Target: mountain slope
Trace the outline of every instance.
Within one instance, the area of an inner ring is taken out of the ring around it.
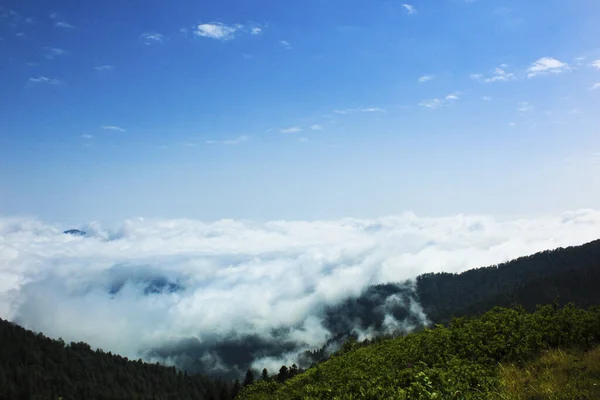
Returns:
[[[564,302],[574,302],[580,305],[599,304],[597,292],[593,286],[572,281],[567,276],[572,275],[575,280],[587,276],[599,283],[598,269],[600,271],[600,239],[587,244],[541,252],[498,265],[474,269],[458,274],[441,273],[420,275],[417,279],[417,291],[420,302],[429,319],[436,323],[446,322],[453,316],[484,312],[494,305],[509,305],[504,301],[495,304],[498,299],[514,297],[531,305],[546,303],[548,299],[546,289],[553,287],[557,295],[562,295]],[[524,289],[529,286],[529,290]]]
[[[126,358],[101,351],[92,351],[89,345],[82,343],[72,343],[66,346],[62,341],[53,340],[0,319],[0,399],[12,400],[17,399],[156,399],[214,399],[227,400],[232,398],[232,387],[230,383],[206,378],[199,375],[189,376],[176,371],[175,368],[129,360]]]
[[[527,313],[522,309],[509,309],[495,308],[482,316],[471,319],[456,319],[447,327],[439,325],[432,329],[362,347],[347,343],[341,353],[281,384],[273,381],[262,381],[243,390],[240,399],[349,399],[477,399],[500,398],[504,390],[501,379],[500,363],[523,363],[539,356],[543,350],[550,348],[578,348],[587,351],[600,343],[600,306],[587,311],[570,306],[560,309],[550,306],[544,306],[534,313]]]

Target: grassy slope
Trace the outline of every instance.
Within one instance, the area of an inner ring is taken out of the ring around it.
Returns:
[[[470,319],[455,319],[448,327],[440,326],[417,333],[359,348],[349,344],[337,355],[282,384],[271,382],[260,382],[247,388],[241,395],[242,399],[438,399],[464,399],[519,398],[506,395],[523,389],[524,383],[513,377],[518,375],[515,369],[536,367],[544,364],[545,358],[535,361],[544,350],[555,348],[589,349],[600,342],[600,307],[586,311],[570,306],[557,310],[551,306],[544,306],[534,313],[527,313],[521,309],[495,309],[478,318]]]
[[[502,365],[500,369],[500,378],[502,398],[514,400],[541,399],[600,399],[600,346],[588,352],[583,352],[575,350],[553,350],[546,352],[534,361],[522,366],[511,364]]]

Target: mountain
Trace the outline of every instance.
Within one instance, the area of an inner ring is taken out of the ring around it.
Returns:
[[[75,236],[85,236],[86,234],[86,232],[76,229],[74,229],[64,230],[63,234],[67,234]]]
[[[170,367],[131,360],[109,352],[91,350],[90,346],[82,342],[66,344],[61,340],[54,340],[46,337],[42,334],[36,334],[0,318],[0,400],[29,399],[60,399],[66,400],[93,399],[183,399],[196,400],[211,399],[230,400],[240,388],[230,382],[207,378],[201,375],[189,375]]]
[[[429,319],[435,323],[447,322],[452,316],[473,315],[489,310],[492,305],[509,305],[514,302],[525,305],[529,311],[535,309],[536,304],[547,303],[558,297],[559,303],[564,304],[571,302],[581,306],[600,304],[597,288],[600,283],[600,239],[586,244],[541,252],[498,265],[474,269],[458,274],[441,273],[420,275],[417,279],[417,292],[420,303]]]
[[[278,377],[268,377],[243,389],[239,397],[244,400],[343,399],[540,399],[599,399],[600,393],[600,306],[586,310],[569,305],[561,309],[552,305],[540,307],[535,313],[528,313],[522,308],[509,309],[497,307],[479,317],[454,319],[448,326],[441,325],[416,333],[363,346],[353,341],[348,341],[340,351],[327,360],[285,381]],[[531,393],[530,388],[540,388],[537,393]]]

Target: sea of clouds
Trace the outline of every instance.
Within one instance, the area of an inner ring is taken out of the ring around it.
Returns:
[[[69,226],[50,225],[35,219],[0,217],[0,317],[17,322],[25,327],[65,341],[85,341],[95,347],[132,357],[178,363],[182,354],[214,371],[227,371],[231,352],[247,352],[247,360],[257,368],[278,369],[282,362],[291,363],[300,350],[319,348],[331,335],[322,319],[323,310],[362,293],[369,285],[404,281],[426,272],[460,272],[471,268],[495,264],[543,250],[582,244],[600,237],[600,211],[581,210],[562,214],[533,217],[495,218],[490,216],[462,215],[440,218],[424,218],[411,214],[369,220],[347,219],[332,221],[282,221],[262,222],[227,220],[209,223],[192,220],[128,220],[112,230],[95,223],[79,227],[88,233],[83,237],[62,234]],[[421,312],[417,304],[410,304],[413,313]],[[385,317],[392,326],[399,322]]]

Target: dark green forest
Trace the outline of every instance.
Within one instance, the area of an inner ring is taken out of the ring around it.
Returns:
[[[441,273],[420,275],[417,279],[417,292],[420,303],[429,319],[435,323],[448,322],[453,316],[474,315],[488,311],[492,306],[508,306],[512,304],[523,305],[528,311],[533,311],[537,304],[546,304],[556,300],[562,305],[571,302],[583,307],[600,303],[600,292],[597,288],[600,281],[600,239],[586,244],[541,252],[498,265],[473,269],[459,274]]]
[[[88,344],[82,342],[66,344],[62,341],[50,339],[41,334],[36,334],[9,322],[0,319],[0,399],[4,400],[49,399],[77,400],[86,399],[136,399],[177,400],[181,399],[216,400],[228,400],[233,398],[239,389],[239,384],[206,378],[200,375],[189,375],[174,368],[132,360],[101,350],[93,351]]]

